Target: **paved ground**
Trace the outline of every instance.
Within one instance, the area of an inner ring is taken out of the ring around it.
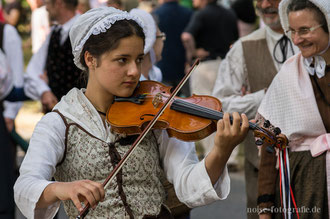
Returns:
[[[245,188],[244,181],[244,175],[242,171],[237,173],[230,173],[231,181],[231,192],[226,200],[216,202],[206,206],[196,208],[191,211],[191,219],[246,219],[246,212],[245,208],[246,204]]]

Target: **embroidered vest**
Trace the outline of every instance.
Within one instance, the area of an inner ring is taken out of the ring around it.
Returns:
[[[68,37],[63,45],[60,45],[60,33],[53,31],[51,36],[49,45],[48,49],[48,53],[46,63],[46,69],[49,82],[49,86],[54,94],[59,101],[63,95],[65,95],[74,87],[80,88],[85,87],[85,83],[83,81],[80,76],[82,71],[75,66],[73,59],[72,49],[69,37]]]
[[[164,180],[164,173],[160,166],[160,161],[157,143],[153,132],[151,131],[136,149],[121,170],[107,188],[105,192],[105,201],[99,203],[95,210],[90,209],[87,218],[112,218],[116,219],[129,218],[143,218],[143,216],[157,216],[160,212],[162,204],[165,199],[165,191],[161,182]],[[62,161],[56,166],[56,172],[54,176],[57,181],[66,182],[87,179],[102,183],[127,151],[135,139],[126,138],[122,138],[118,135],[112,134],[109,139],[115,139],[115,141],[110,143],[105,142],[95,137],[80,126],[58,112],[61,116],[67,126],[65,144],[66,151]],[[64,207],[66,212],[70,218],[74,218],[78,215],[78,211],[71,200],[64,202]]]
[[[264,37],[260,39],[254,40],[250,40],[242,41],[243,51],[244,56],[247,70],[248,74],[248,78],[251,92],[255,92],[268,87],[271,83],[274,77],[277,73],[273,60],[268,48],[264,31]],[[258,155],[258,150],[255,144],[255,140],[252,132],[249,132],[247,137],[243,142],[245,149],[250,152],[245,153],[246,158],[249,162],[253,164],[255,168],[259,169],[259,165],[260,159]],[[254,51],[252,56],[251,51]]]

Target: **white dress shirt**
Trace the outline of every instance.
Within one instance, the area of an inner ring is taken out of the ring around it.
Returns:
[[[221,63],[219,68],[217,77],[212,95],[220,99],[222,103],[223,110],[227,112],[234,112],[245,113],[248,117],[250,119],[254,118],[261,101],[265,94],[265,90],[260,90],[253,93],[242,95],[242,87],[246,85],[249,91],[248,74],[244,57],[243,50],[242,41],[250,39],[253,40],[264,39],[266,38],[267,45],[272,56],[275,67],[278,72],[282,65],[282,64],[276,62],[273,56],[273,50],[277,42],[283,35],[275,32],[266,26],[255,31],[247,36],[242,38],[236,42],[227,54],[225,58]],[[276,57],[281,57],[280,49],[276,49]],[[292,56],[291,48],[288,48],[288,57]],[[298,53],[298,48],[293,45],[294,52]],[[253,51],[251,53],[252,56]]]
[[[40,75],[44,74],[47,57],[48,53],[48,49],[51,35],[55,28],[62,28],[61,33],[61,45],[67,40],[69,33],[70,29],[75,21],[79,16],[78,14],[72,18],[64,24],[60,26],[59,25],[51,28],[51,30],[43,44],[38,51],[38,52],[33,55],[27,67],[27,74],[24,86],[24,90],[27,96],[33,99],[38,100],[40,99],[42,94],[46,91],[51,91],[48,85],[45,81],[40,78]]]
[[[19,87],[23,87],[23,79],[24,65],[21,39],[17,31],[13,26],[7,24],[4,26],[3,43],[3,48],[10,68],[13,75],[13,82],[14,86]],[[14,102],[4,101],[4,109],[3,116],[6,118],[15,119],[18,112],[22,105],[22,102]]]
[[[50,181],[56,170],[56,165],[63,159],[65,148],[65,135],[66,127],[60,116],[56,112],[52,112],[45,115],[37,125],[32,136],[29,148],[20,169],[20,175],[14,187],[15,197],[15,202],[23,214],[29,218],[52,218],[58,209],[59,205],[59,201],[44,209],[35,209],[39,199],[46,186],[52,182]],[[160,134],[158,139],[160,156],[167,179],[174,185],[178,198],[189,206],[194,207],[208,204],[216,200],[224,199],[228,196],[230,188],[230,181],[226,166],[223,172],[217,183],[213,186],[207,173],[204,161],[199,162],[196,155],[194,143],[184,142],[173,138],[169,138],[166,131],[159,130]],[[64,116],[72,120],[94,136],[109,143],[111,138],[109,125],[104,126],[100,116],[81,90],[74,88],[53,108],[59,110]],[[89,118],[93,118],[91,122]]]
[[[33,54],[37,52],[42,45],[46,38],[50,30],[50,27],[48,15],[48,11],[46,10],[46,6],[44,5],[32,11],[31,16],[31,30],[32,50]]]

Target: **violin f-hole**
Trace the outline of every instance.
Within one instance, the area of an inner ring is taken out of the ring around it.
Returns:
[[[144,120],[144,117],[151,116],[149,117],[153,117],[156,115],[152,114],[145,114],[140,116],[140,120]]]

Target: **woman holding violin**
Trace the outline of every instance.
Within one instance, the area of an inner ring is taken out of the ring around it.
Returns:
[[[195,153],[194,144],[170,137],[166,130],[156,129],[149,131],[125,163],[104,188],[103,182],[121,161],[137,137],[115,132],[106,119],[111,112],[111,108],[116,104],[115,97],[127,98],[133,94],[139,82],[144,43],[143,25],[139,19],[125,12],[110,7],[93,9],[80,16],[71,29],[70,36],[75,64],[87,72],[89,78],[87,88],[79,90],[74,88],[57,104],[52,112],[45,115],[37,125],[31,138],[29,148],[20,170],[20,175],[14,187],[16,203],[24,215],[30,218],[53,218],[62,200],[68,217],[113,218],[172,218],[171,214],[163,204],[165,197],[165,192],[161,182],[164,177],[174,184],[177,195],[181,201],[191,207],[201,206],[217,200],[225,199],[229,193],[230,181],[225,164],[233,149],[247,134],[249,124],[246,116],[234,112],[231,123],[227,113],[216,123],[217,131],[213,149],[204,160],[199,162]],[[84,206],[92,206],[88,213],[83,210]],[[53,176],[57,181],[50,181]]]

